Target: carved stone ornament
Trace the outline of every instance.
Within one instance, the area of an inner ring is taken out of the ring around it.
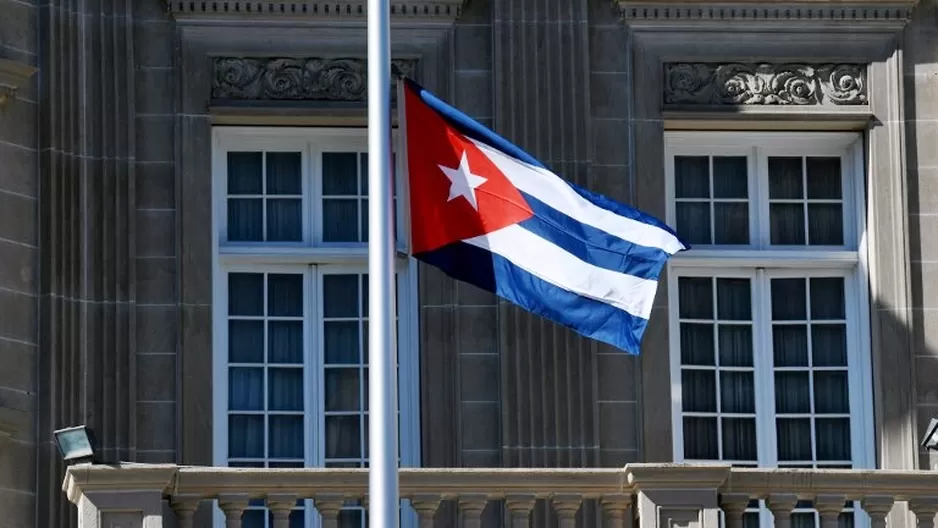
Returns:
[[[774,64],[764,63],[752,64],[734,63],[722,64],[700,63],[666,63],[664,67],[664,102],[670,105],[868,105],[866,64]]]
[[[365,100],[367,92],[367,65],[365,59],[281,58],[241,58],[219,57],[214,59],[214,74],[212,92],[212,99],[222,100],[315,101],[360,102]],[[391,68],[404,75],[411,75],[416,65],[415,60],[393,60]]]
[[[343,0],[339,1],[321,0],[166,0],[169,12],[178,17],[220,17],[283,18],[306,17],[337,19],[364,18],[366,13],[366,0]],[[464,0],[391,0],[390,5],[390,15],[395,18],[408,18],[455,19],[459,14]]]

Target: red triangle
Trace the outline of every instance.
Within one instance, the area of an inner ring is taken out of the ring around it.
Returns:
[[[429,107],[410,89],[405,91],[405,105],[407,162],[409,174],[412,248],[414,253],[431,251],[458,241],[482,235],[525,220],[534,214],[519,191],[479,148]],[[457,169],[465,153],[471,173],[487,180],[474,189],[478,210],[463,195],[449,201],[451,181],[440,167]]]

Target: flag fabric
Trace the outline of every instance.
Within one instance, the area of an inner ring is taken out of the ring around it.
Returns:
[[[665,223],[642,212],[567,182],[516,146],[444,102],[408,78],[401,81],[400,100],[410,204],[411,252],[415,258],[438,268],[451,277],[475,285],[540,316],[570,328],[584,336],[604,342],[637,355],[652,309],[660,273],[671,255],[688,248]]]

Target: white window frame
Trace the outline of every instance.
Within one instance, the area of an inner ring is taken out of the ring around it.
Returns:
[[[322,467],[325,450],[324,439],[320,426],[323,418],[325,400],[322,393],[314,394],[311,387],[322,387],[323,362],[321,336],[315,328],[321,320],[319,285],[323,274],[338,271],[353,273],[367,272],[367,243],[325,243],[320,240],[314,204],[321,203],[321,180],[317,165],[322,150],[367,152],[367,130],[363,128],[237,127],[214,127],[212,132],[213,302],[213,461],[216,466],[227,466],[228,419],[227,304],[227,277],[230,272],[302,273],[304,277],[304,371],[305,457],[308,467]],[[303,240],[299,242],[227,242],[227,151],[246,150],[303,152]],[[421,463],[418,282],[416,261],[408,255],[406,178],[400,176],[403,156],[398,155],[395,170],[397,205],[397,253],[395,264],[398,287],[397,315],[399,320],[398,332],[399,398],[401,467],[419,467]],[[319,518],[307,500],[307,526],[318,526]],[[417,518],[411,513],[402,517],[408,526]],[[216,526],[224,519],[216,506]],[[397,129],[391,139],[397,144]]]
[[[853,467],[872,469],[875,465],[872,391],[866,389],[872,386],[870,347],[868,273],[866,245],[864,146],[863,135],[856,133],[665,132],[666,217],[669,225],[675,225],[675,206],[673,157],[677,155],[749,155],[750,191],[750,214],[751,246],[700,246],[674,256],[668,264],[669,337],[672,388],[673,460],[684,462],[680,342],[678,319],[678,280],[679,276],[746,277],[751,279],[753,302],[753,327],[757,350],[771,350],[769,291],[769,279],[774,277],[836,275],[845,277],[845,299],[848,322],[848,373],[851,408],[851,443]],[[845,243],[843,247],[802,246],[768,247],[767,185],[753,186],[757,177],[767,180],[766,156],[830,156],[844,152],[842,168],[844,192]],[[771,358],[757,352],[754,362],[757,383],[768,377],[770,385],[756,394],[756,402],[759,466],[776,466],[774,392]],[[757,222],[761,222],[764,230],[758,231]]]

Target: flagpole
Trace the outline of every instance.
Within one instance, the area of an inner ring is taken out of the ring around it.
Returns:
[[[398,528],[400,508],[398,482],[397,355],[395,315],[394,246],[390,168],[391,162],[390,148],[391,132],[390,109],[390,0],[368,0],[367,12],[368,143],[369,221],[369,362],[369,486],[368,493],[369,525],[374,528]]]

